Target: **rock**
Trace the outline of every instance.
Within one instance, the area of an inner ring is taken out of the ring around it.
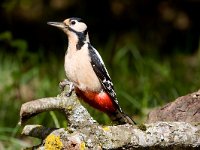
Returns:
[[[178,98],[173,102],[169,103],[162,107],[151,111],[148,116],[147,123],[151,123],[159,121],[170,121],[189,122],[200,122],[200,90],[198,91]]]

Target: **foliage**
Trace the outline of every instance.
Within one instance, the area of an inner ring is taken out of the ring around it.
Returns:
[[[5,45],[10,48],[15,48],[17,52],[16,54],[9,55],[9,53],[0,53],[0,90],[0,104],[1,102],[0,111],[0,121],[1,119],[0,128],[2,133],[0,136],[0,138],[3,143],[8,149],[15,145],[19,147],[26,145],[24,142],[14,138],[15,136],[19,137],[17,133],[19,133],[18,120],[19,122],[19,113],[21,104],[26,101],[33,100],[37,98],[51,96],[56,96],[59,92],[58,84],[64,74],[61,63],[54,59],[57,57],[46,59],[42,54],[27,52],[27,44],[25,40],[19,39],[13,39],[10,32],[5,32],[0,35],[0,41],[5,44],[2,44],[1,50],[6,47]],[[54,126],[54,122],[57,127],[59,126],[57,121],[60,117],[55,118],[55,113],[51,112],[50,114],[43,114],[38,118],[34,119],[33,123],[42,123],[49,122],[45,124],[47,125]],[[52,118],[52,121],[48,122],[48,118]],[[8,143],[12,143],[11,145]],[[51,65],[51,67],[48,66]]]

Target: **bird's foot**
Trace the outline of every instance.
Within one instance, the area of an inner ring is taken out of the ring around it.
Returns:
[[[59,86],[62,91],[64,91],[64,89],[66,85],[70,85],[70,81],[69,81],[66,79],[65,79],[59,83]]]
[[[69,90],[66,94],[67,97],[71,96],[72,93],[74,89],[74,84],[73,83],[66,79],[65,79],[59,83],[59,86],[63,92],[66,85],[69,85]]]
[[[71,81],[70,83],[69,87],[70,86],[69,90],[66,94],[67,98],[68,96],[69,98],[74,90],[74,85]]]

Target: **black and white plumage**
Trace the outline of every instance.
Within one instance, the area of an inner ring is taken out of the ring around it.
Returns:
[[[114,90],[113,84],[110,77],[108,72],[101,57],[96,49],[89,43],[88,42],[88,47],[89,53],[91,60],[91,64],[94,71],[98,77],[100,81],[103,86],[104,89],[109,95],[116,104],[116,105],[121,112],[121,108],[119,107],[115,91]]]
[[[127,123],[134,124],[134,121],[124,114],[119,106],[112,82],[107,70],[101,57],[98,52],[90,43],[88,34],[87,30],[87,26],[82,19],[78,18],[70,18],[60,22],[49,22],[48,24],[59,28],[63,30],[67,34],[68,38],[68,48],[65,57],[65,64],[64,64],[66,75],[69,81],[73,83],[74,88],[77,94],[79,96],[86,102],[92,106],[106,113],[110,116],[113,121],[116,121],[121,124]]]

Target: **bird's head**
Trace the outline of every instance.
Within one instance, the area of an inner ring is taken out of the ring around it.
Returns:
[[[82,38],[84,39],[82,40],[87,40],[89,41],[87,33],[87,26],[83,21],[81,18],[76,18],[75,17],[66,19],[62,22],[48,22],[48,25],[54,26],[59,28],[65,32],[68,36],[69,37],[73,37],[77,36],[79,39]]]

